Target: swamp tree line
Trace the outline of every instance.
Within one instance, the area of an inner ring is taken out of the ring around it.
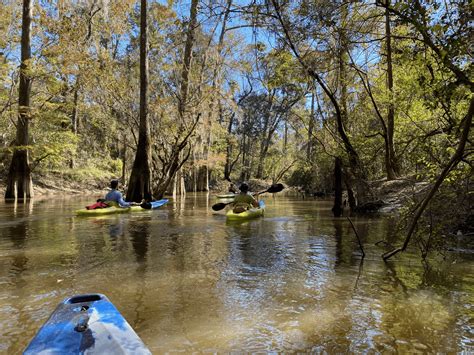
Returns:
[[[118,174],[129,184],[128,199],[160,197],[167,192],[206,191],[214,181],[259,179],[281,181],[312,191],[333,191],[335,165],[352,210],[377,198],[370,183],[377,180],[411,179],[431,183],[425,193],[413,202],[405,247],[414,233],[423,233],[419,220],[426,212],[436,216],[439,206],[463,206],[439,218],[453,225],[470,224],[469,204],[472,168],[472,138],[470,134],[473,111],[472,48],[469,18],[472,8],[468,1],[284,1],[278,0],[238,2],[234,0],[175,2],[123,0],[45,1],[1,2],[0,39],[0,162],[7,186],[6,197],[31,198],[31,175],[54,174],[71,180],[99,179]]]

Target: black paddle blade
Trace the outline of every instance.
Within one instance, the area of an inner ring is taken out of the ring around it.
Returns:
[[[145,209],[151,209],[152,207],[151,203],[147,202],[144,202],[140,204],[140,208],[141,207]]]
[[[284,188],[283,184],[279,183],[277,184],[275,184],[269,187],[266,192],[272,193],[276,193],[282,191]]]
[[[218,211],[224,209],[227,205],[229,203],[217,203],[212,206],[212,208],[214,211]]]

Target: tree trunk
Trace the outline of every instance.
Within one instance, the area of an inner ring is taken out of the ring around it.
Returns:
[[[248,154],[248,146],[246,142],[247,141],[247,137],[244,133],[243,135],[241,144],[242,146],[242,164],[240,178],[241,182],[246,180],[248,165],[249,164],[247,156]]]
[[[255,176],[258,180],[259,179],[263,178],[265,161],[269,146],[270,142],[269,140],[262,140],[261,143],[260,155],[258,158],[257,172]]]
[[[151,170],[150,168],[151,156],[150,133],[147,114],[148,59],[147,56],[147,0],[141,0],[140,27],[140,112],[139,135],[137,150],[130,178],[126,198],[129,201],[139,202],[143,199],[152,200],[151,187]]]
[[[126,168],[127,158],[126,160],[127,154],[127,140],[125,134],[123,137],[123,141],[122,160],[122,174],[121,172],[122,177],[122,181],[125,181],[127,172]]]
[[[387,179],[392,180],[396,178],[399,174],[399,168],[396,159],[393,138],[394,140],[394,123],[395,109],[393,101],[393,75],[392,60],[391,37],[390,17],[388,8],[390,5],[390,0],[387,0],[387,6],[385,12],[386,43],[387,69],[387,84],[389,92],[389,102],[387,118],[386,146],[385,149],[385,160]]]
[[[234,113],[230,116],[229,121],[229,123],[227,129],[227,136],[226,143],[227,141],[226,154],[226,161],[224,169],[224,178],[230,182],[231,166],[232,144],[231,136],[232,132],[232,128],[235,114]]]
[[[335,194],[334,205],[332,209],[332,211],[335,217],[339,217],[341,216],[343,211],[342,200],[342,177],[341,158],[337,157],[336,156],[335,163],[334,173],[335,183]]]
[[[312,138],[314,126],[315,104],[315,96],[314,92],[314,88],[311,97],[311,111],[309,123],[308,128],[308,133],[307,150],[306,154],[307,158],[307,162],[312,160],[312,148],[313,136]]]
[[[192,48],[194,44],[195,38],[194,40],[196,25],[197,27],[197,10],[198,0],[192,0],[191,4],[189,25],[186,39],[181,77],[181,81],[180,94],[178,106],[178,112],[181,120],[184,122],[185,114],[187,109],[189,88],[189,75],[191,67],[192,55]]]
[[[30,104],[31,79],[27,71],[28,60],[31,58],[31,29],[33,0],[23,0],[21,46],[21,60],[20,73],[19,96],[19,113],[17,125],[16,140],[16,146],[20,147],[14,151],[7,179],[5,199],[28,199],[33,197],[33,188],[28,156],[29,134],[28,130],[29,126],[29,121],[31,117]]]
[[[347,195],[348,201],[347,201],[351,211],[355,211],[357,207],[357,203],[355,198],[354,193],[350,184],[349,181],[348,182],[346,178],[346,183]]]
[[[273,127],[277,127],[271,122],[272,114],[272,109],[274,105],[274,101],[275,91],[273,90],[269,96],[269,100],[268,107],[265,108],[266,113],[265,114],[265,120],[264,125],[260,139],[260,155],[258,161],[257,167],[257,171],[255,177],[261,179],[263,176],[265,159],[269,146],[273,131],[274,131]],[[275,121],[280,119],[275,117]]]
[[[74,87],[73,100],[73,107],[71,115],[71,129],[73,134],[77,136],[78,130],[78,110],[79,86],[79,76],[78,76],[75,83]],[[75,166],[75,162],[74,157],[71,157],[71,159],[69,163],[70,168],[73,169]]]
[[[173,199],[176,199],[179,195],[179,197],[183,197],[187,194],[186,193],[184,178],[181,168],[175,174],[173,180]]]

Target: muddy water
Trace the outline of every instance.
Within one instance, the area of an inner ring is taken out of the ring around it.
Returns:
[[[227,224],[224,214],[212,212],[210,206],[218,201],[212,196],[188,194],[186,199],[172,202],[160,210],[99,217],[75,217],[73,211],[93,201],[95,197],[72,198],[37,201],[24,205],[0,204],[0,353],[19,354],[61,300],[76,294],[98,292],[106,295],[125,317],[152,352],[255,352],[324,351],[331,352],[469,352],[474,351],[474,261],[466,255],[450,254],[444,262],[421,263],[416,250],[404,253],[385,265],[379,256],[386,250],[374,243],[383,239],[397,243],[391,218],[354,218],[354,223],[362,239],[367,254],[363,262],[354,234],[347,220],[331,218],[330,202],[306,200],[280,196],[266,198],[267,208],[264,218],[242,223]]]

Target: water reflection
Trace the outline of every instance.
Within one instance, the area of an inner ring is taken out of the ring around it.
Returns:
[[[26,285],[26,281],[23,279],[22,275],[27,269],[29,259],[26,255],[25,248],[28,236],[28,224],[18,224],[7,228],[6,233],[11,242],[12,252],[9,258],[10,263],[10,267],[8,267],[8,282],[20,290]]]
[[[138,263],[145,263],[147,258],[148,247],[149,237],[150,237],[149,226],[146,222],[151,220],[148,218],[141,218],[141,219],[131,222],[129,226],[129,233],[133,249]]]
[[[118,219],[115,223],[111,223],[108,227],[109,231],[109,235],[115,246],[116,243],[118,238],[124,235],[124,223],[122,219]]]

